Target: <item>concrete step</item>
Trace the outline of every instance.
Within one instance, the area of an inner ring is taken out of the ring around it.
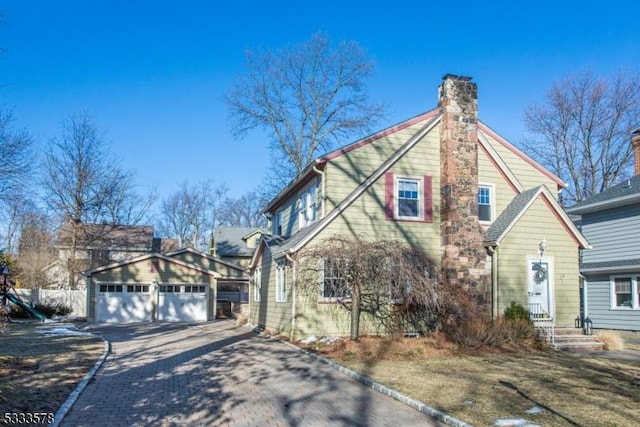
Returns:
[[[559,327],[553,328],[554,335],[552,340],[548,339],[551,348],[557,350],[573,352],[592,351],[603,351],[604,344],[598,341],[594,335],[584,335],[583,330],[579,328]],[[543,331],[539,330],[539,333],[546,338],[550,338],[544,335]]]
[[[583,331],[584,330],[580,328],[562,327],[555,327],[554,331],[556,335],[584,335]]]
[[[554,334],[554,342],[597,342],[595,337],[587,335],[572,335]]]
[[[550,348],[561,351],[576,352],[602,351],[604,351],[603,347],[604,344],[594,340],[590,342],[555,342],[550,344]]]

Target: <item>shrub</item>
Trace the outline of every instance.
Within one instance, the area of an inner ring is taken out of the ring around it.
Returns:
[[[602,331],[597,334],[597,339],[604,344],[604,349],[610,351],[620,351],[624,349],[624,342],[622,338],[618,332],[612,331]]]
[[[511,350],[519,350],[529,348],[540,348],[543,344],[539,339],[534,329],[532,324],[529,320],[500,318],[495,320],[492,320],[486,317],[476,317],[478,318],[468,319],[458,325],[458,327],[448,332],[448,337],[462,349],[469,350],[488,348]]]
[[[235,314],[236,323],[239,327],[248,323],[248,318],[246,314],[241,312]]]
[[[509,307],[506,308],[504,314],[505,318],[511,320],[530,320],[530,316],[529,311],[525,309],[522,305],[512,301]]]
[[[55,316],[64,316],[69,314],[73,311],[71,307],[59,302],[44,302],[42,303],[38,303],[33,306],[34,309],[42,314],[47,318],[51,318]],[[27,319],[32,317],[27,311],[16,305],[12,305],[10,316],[13,318],[22,318]]]

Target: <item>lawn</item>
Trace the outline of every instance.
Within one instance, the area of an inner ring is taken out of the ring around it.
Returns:
[[[477,355],[464,354],[441,338],[416,338],[399,340],[364,338],[357,343],[341,339],[325,345],[316,343],[307,348],[463,421],[476,426],[491,426],[499,419],[524,419],[539,426],[640,426],[640,362],[551,351],[514,353],[486,352]],[[55,413],[102,354],[105,344],[99,339],[88,336],[48,336],[38,332],[42,325],[9,324],[0,337],[0,412],[44,412]],[[628,348],[640,350],[640,334],[622,334]],[[532,409],[541,412],[529,414]]]
[[[67,336],[56,334],[51,335],[38,332],[43,330],[51,331],[55,328],[59,328],[63,325],[41,324],[9,323],[4,326],[0,332],[0,417],[7,413],[26,414],[40,413],[47,414],[55,414],[76,386],[91,369],[104,350],[104,344],[101,339],[91,336]]]
[[[499,420],[526,420],[536,426],[640,426],[640,359],[628,361],[605,357],[586,356],[581,354],[550,351],[515,353],[484,352],[476,355],[463,354],[444,342],[426,338],[395,340],[366,338],[357,343],[341,341],[312,347],[317,352],[353,370],[465,422],[478,426],[492,426]]]

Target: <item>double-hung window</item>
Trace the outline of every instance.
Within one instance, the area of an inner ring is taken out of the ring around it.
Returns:
[[[277,236],[282,235],[282,218],[283,214],[282,210],[278,210],[274,216],[272,221],[272,233]]]
[[[479,185],[478,190],[478,217],[479,221],[485,222],[489,222],[493,221],[493,205],[492,201],[493,191],[492,192],[493,187],[488,185]]]
[[[298,218],[299,228],[303,228],[310,224],[314,223],[318,218],[318,209],[319,205],[316,182],[314,181],[311,185],[299,193],[298,198]]]
[[[321,262],[320,289],[320,298],[325,300],[332,301],[348,298],[350,297],[350,290],[346,278],[346,263],[344,260],[334,259],[323,259]]]
[[[276,277],[275,283],[276,281],[276,302],[286,302],[286,269],[285,264],[277,264],[275,272]]]
[[[257,268],[254,270],[253,285],[253,298],[254,302],[260,302],[261,292],[261,279],[262,273],[261,268]]]
[[[615,276],[611,277],[611,307],[614,308],[640,309],[640,291],[638,281],[640,276],[634,276]]]
[[[400,178],[396,180],[397,200],[397,218],[414,219],[418,219],[421,217],[420,212],[421,197],[420,196],[420,179]]]
[[[415,176],[397,175],[392,172],[386,172],[384,180],[384,189],[385,193],[384,214],[386,220],[395,221],[414,221],[431,223],[433,218],[432,201],[432,180],[431,176]]]

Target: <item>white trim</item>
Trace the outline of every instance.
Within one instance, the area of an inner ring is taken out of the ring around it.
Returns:
[[[549,272],[547,273],[548,281],[548,285],[547,294],[549,314],[551,317],[555,319],[555,278],[554,257],[548,256],[530,256],[532,255],[526,257],[527,277],[527,293],[529,288],[529,284],[532,278],[531,271],[532,262],[540,262],[547,263]]]
[[[495,184],[491,183],[479,182],[478,185],[478,198],[479,196],[480,188],[489,188],[490,194],[490,213],[491,219],[488,221],[484,220],[480,220],[479,215],[479,206],[478,209],[478,219],[481,225],[490,225],[495,221],[496,217],[496,203]],[[480,204],[478,200],[478,207]]]
[[[277,263],[275,270],[275,286],[276,290],[275,294],[275,302],[286,302],[286,265],[283,263]]]
[[[424,221],[424,196],[424,176],[402,175],[398,175],[394,174],[394,193],[393,197],[394,207],[394,219],[398,220],[419,221]],[[399,181],[414,182],[418,185],[417,194],[417,204],[418,216],[401,216],[399,213],[399,205],[400,201],[399,192]]]
[[[528,210],[538,197],[544,195],[556,214],[559,216],[561,221],[573,235],[579,244],[586,249],[592,248],[588,241],[577,228],[568,215],[553,196],[545,185],[540,185],[527,203],[520,211],[516,217],[512,220],[495,242],[499,244],[502,240],[511,230],[515,225]]]
[[[494,148],[483,131],[479,127],[478,137],[478,141],[482,148],[484,148],[491,160],[493,160],[498,165],[498,170],[504,172],[505,175],[508,181],[517,191],[519,194],[525,190],[523,186],[517,177]]]
[[[351,193],[336,206],[327,216],[322,219],[321,225],[317,227],[303,239],[294,246],[288,252],[292,253],[296,252],[310,241],[328,225],[332,221],[351,205],[354,201],[387,172],[396,161],[408,152],[434,128],[440,121],[442,115],[438,115],[430,120],[421,128],[399,149],[391,156],[371,175]]]
[[[261,293],[262,271],[261,267],[259,267],[254,270],[253,285],[253,301],[256,302],[260,302],[261,300]]]
[[[640,310],[639,294],[640,292],[639,286],[640,276],[635,273],[631,273],[627,274],[617,274],[609,276],[610,304],[610,310],[623,311]],[[620,306],[617,305],[617,301],[615,289],[615,279],[619,278],[626,278],[630,279],[630,289],[631,305],[630,307]]]
[[[298,192],[297,198],[295,206],[297,211],[298,229],[299,230],[314,223],[320,219],[318,197],[318,185],[317,178],[316,178]]]

